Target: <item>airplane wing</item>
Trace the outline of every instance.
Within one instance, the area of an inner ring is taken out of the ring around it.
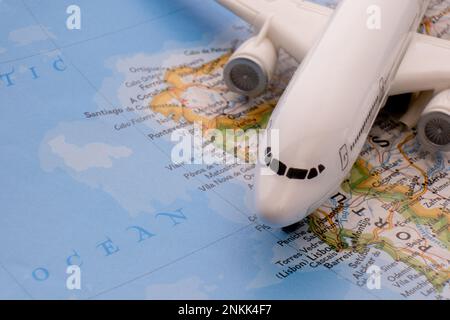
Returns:
[[[437,38],[421,34],[416,34],[413,39],[407,52],[401,64],[393,83],[390,93],[391,95],[432,90],[442,90],[450,88],[450,41]]]
[[[268,37],[277,47],[281,47],[294,57],[299,61],[303,59],[325,29],[328,22],[334,10],[330,8],[302,0],[215,0],[219,3],[243,19],[260,30],[268,19],[270,19],[270,24],[268,32]]]
[[[330,8],[304,0],[215,0],[236,14],[249,23],[259,29],[263,28],[268,19],[270,19],[268,36],[275,45],[284,49],[299,61],[303,59],[325,29],[334,10]],[[437,38],[417,33],[411,43],[397,73],[390,91],[390,95],[431,90],[442,90],[450,87],[450,41]]]

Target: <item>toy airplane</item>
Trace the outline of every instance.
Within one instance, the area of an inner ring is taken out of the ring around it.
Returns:
[[[224,70],[225,82],[232,91],[252,97],[258,96],[266,89],[275,68],[278,51],[282,48],[302,63],[278,104],[267,127],[279,131],[279,145],[262,147],[266,157],[265,165],[259,166],[256,184],[256,206],[262,219],[273,226],[284,227],[300,221],[323,204],[348,175],[359,155],[377,115],[389,96],[414,92],[421,93],[410,107],[407,124],[412,127],[417,126],[418,134],[423,146],[435,151],[450,151],[450,41],[416,33],[431,1],[427,0],[343,0],[335,10],[303,0],[216,0],[220,3],[260,30],[258,35],[244,43],[234,54]],[[269,169],[273,174],[262,174]]]

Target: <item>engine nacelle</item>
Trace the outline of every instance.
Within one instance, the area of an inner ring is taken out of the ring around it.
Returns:
[[[418,124],[418,137],[425,148],[435,151],[439,151],[450,152],[450,89],[437,94],[426,107],[422,114]]]
[[[234,53],[225,67],[224,72],[224,80],[229,89],[234,92],[251,97],[255,97],[263,93],[267,88],[273,75],[277,61],[277,50],[272,42],[267,38],[253,37],[247,41]]]

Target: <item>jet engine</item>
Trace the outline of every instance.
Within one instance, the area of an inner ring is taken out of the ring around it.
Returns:
[[[418,129],[418,136],[423,146],[433,151],[439,151],[450,152],[450,90],[447,90],[440,93],[434,97],[424,110],[419,121],[417,129]]]
[[[277,50],[273,43],[266,37],[257,36],[250,39],[243,44],[232,56],[224,69],[224,80],[229,89],[234,92],[251,97],[255,97],[261,94],[265,91],[269,84],[274,72],[278,56]]]

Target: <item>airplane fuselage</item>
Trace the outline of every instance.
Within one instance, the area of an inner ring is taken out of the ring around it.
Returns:
[[[336,10],[325,32],[305,58],[282,97],[269,123],[268,131],[278,130],[279,140],[260,151],[268,154],[266,166],[262,165],[257,180],[256,205],[263,219],[275,226],[287,226],[300,220],[316,210],[336,190],[348,174],[359,155],[377,115],[385,103],[392,83],[414,34],[418,28],[430,0],[344,0]]]

